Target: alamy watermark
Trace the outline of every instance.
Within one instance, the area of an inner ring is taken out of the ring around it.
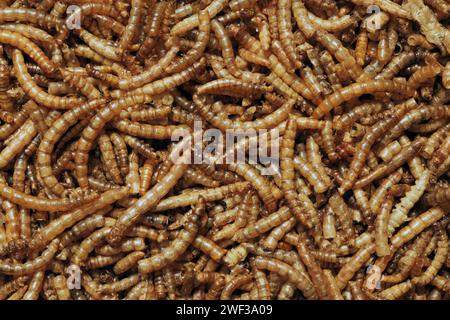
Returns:
[[[67,7],[66,12],[67,16],[66,21],[66,25],[69,30],[80,29],[81,27],[81,9],[79,6],[75,5],[71,5]]]
[[[380,29],[382,28],[382,18],[381,11],[379,7],[375,5],[371,5],[367,7],[366,13],[371,15],[365,19],[363,23],[365,28],[370,32],[375,32]]]
[[[202,121],[194,121],[194,132],[184,129],[180,129],[173,132],[171,139],[174,142],[179,142],[171,152],[170,156],[173,163],[196,164],[221,164],[244,163],[255,164],[259,163],[264,167],[260,170],[262,175],[274,175],[279,173],[279,148],[280,134],[278,128],[270,129],[229,129],[223,132],[218,129],[212,128],[204,130],[202,126]]]

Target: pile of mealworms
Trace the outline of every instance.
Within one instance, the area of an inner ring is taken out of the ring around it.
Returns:
[[[450,298],[449,218],[450,206],[450,28],[450,2],[443,0],[76,0],[8,0],[0,4],[0,300],[75,300],[232,299],[444,300]],[[278,146],[277,167],[264,161],[229,161],[210,155],[194,164],[173,160],[172,153],[195,138],[195,123],[205,130],[257,130],[265,134],[267,144],[252,136],[227,143],[234,151],[273,153],[272,146]],[[187,131],[188,140],[174,141],[174,134]]]

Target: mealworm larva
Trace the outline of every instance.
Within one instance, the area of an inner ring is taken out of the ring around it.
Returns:
[[[97,109],[106,103],[106,100],[102,99],[98,99],[87,103],[68,111],[53,123],[45,133],[42,139],[37,152],[37,170],[39,170],[41,177],[46,186],[55,194],[62,195],[64,191],[64,187],[60,184],[56,178],[52,173],[51,164],[51,157],[55,143],[56,143],[69,127],[76,123],[83,116]]]
[[[398,183],[402,177],[403,173],[402,169],[398,169],[398,170],[391,174],[389,177],[382,181],[378,188],[375,191],[370,199],[370,207],[373,213],[377,213],[378,212],[382,202],[385,197],[387,193],[389,188]]]
[[[13,50],[13,61],[15,73],[18,81],[25,93],[31,97],[38,103],[49,108],[58,109],[66,109],[71,108],[80,104],[83,100],[77,97],[59,97],[50,95],[38,87],[28,72],[24,60],[22,53],[18,50]]]
[[[291,19],[291,8],[292,0],[282,0],[277,2],[277,19],[278,25],[279,39],[281,43],[286,54],[291,62],[296,68],[300,68],[302,65],[296,53],[294,45],[294,36],[292,32]]]
[[[114,132],[110,134],[110,138],[114,148],[114,152],[116,157],[117,163],[120,169],[120,171],[123,177],[124,177],[128,174],[129,170],[128,156],[128,152],[126,144],[123,138],[120,134]]]
[[[310,228],[317,224],[316,217],[309,217],[306,211],[303,207],[296,191],[295,192],[294,175],[295,175],[294,166],[298,167],[302,166],[294,161],[294,148],[295,138],[297,131],[295,120],[290,119],[287,124],[285,133],[282,140],[280,158],[281,156],[281,163],[280,163],[282,179],[282,186],[285,198],[294,217],[300,222],[309,228]]]
[[[273,112],[261,118],[251,121],[247,121],[231,120],[227,118],[220,117],[220,118],[213,114],[211,107],[204,104],[200,97],[194,95],[193,99],[197,107],[199,114],[209,122],[223,131],[230,129],[247,130],[252,129],[256,130],[261,129],[270,129],[275,127],[284,121],[288,116],[290,111],[293,107],[294,103],[293,99],[288,100],[279,108]],[[249,96],[246,94],[242,94],[242,96]],[[221,89],[222,94],[226,93]],[[239,81],[236,81],[236,85],[238,85]],[[232,80],[230,79],[222,79],[225,80]]]
[[[124,119],[113,122],[113,126],[121,132],[134,136],[142,138],[151,139],[156,139],[160,140],[169,139],[173,136],[173,133],[183,129],[189,129],[183,125],[163,125],[165,126],[157,125],[145,124],[137,122],[126,120]]]
[[[334,139],[332,126],[332,122],[330,120],[326,120],[323,127],[321,131],[323,148],[324,148],[327,155],[330,161],[335,162],[338,158],[338,156],[335,150],[336,150]]]
[[[58,297],[58,300],[71,300],[71,295],[69,290],[67,286],[67,280],[65,276],[63,275],[58,275],[53,278],[53,286],[55,290]]]
[[[155,161],[152,159],[146,159],[143,165],[140,169],[140,180],[139,193],[140,195],[144,195],[150,187],[153,174],[155,171]]]
[[[300,174],[312,185],[316,193],[321,193],[325,192],[328,188],[330,186],[328,186],[323,182],[318,173],[310,163],[302,159],[298,156],[296,156],[293,160],[295,169],[299,171]]]
[[[426,270],[420,276],[414,277],[411,281],[413,285],[418,285],[423,286],[431,282],[441,268],[447,258],[448,252],[448,239],[447,234],[441,224],[438,224],[437,228],[436,233],[438,240],[436,251],[433,260]]]
[[[131,46],[133,42],[137,37],[139,30],[140,26],[139,26],[142,22],[144,16],[145,6],[145,1],[141,0],[132,0],[131,3],[131,8],[130,13],[128,18],[128,22],[119,40],[118,47],[120,48],[127,49]]]
[[[379,112],[382,108],[382,104],[377,102],[365,103],[358,106],[354,108],[348,112],[338,117],[333,119],[333,128],[340,131],[344,131],[350,128],[352,124],[356,122],[361,118],[368,115]]]
[[[101,97],[100,91],[96,89],[94,85],[89,81],[87,79],[77,75],[69,71],[64,69],[59,69],[62,75],[64,80],[64,82],[68,83],[71,87],[78,89],[80,93],[81,93],[85,96],[90,100],[97,99]]]
[[[36,258],[31,260],[24,264],[18,263],[14,263],[3,261],[0,264],[0,271],[5,274],[20,276],[33,273],[35,272],[49,263],[55,254],[58,249],[59,243],[59,239],[54,239],[47,247],[47,248],[41,255]]]
[[[386,80],[394,78],[397,73],[398,73],[412,63],[416,59],[416,55],[414,51],[404,51],[397,55],[393,57],[393,58],[388,64],[374,79],[386,79]]]
[[[293,217],[288,220],[284,222],[280,225],[274,228],[267,237],[263,240],[262,245],[265,248],[271,251],[275,250],[277,246],[279,241],[283,238],[285,234],[291,230],[295,225],[297,220]]]
[[[410,13],[412,19],[416,20],[420,27],[421,32],[425,35],[428,41],[438,46],[441,50],[441,52],[450,51],[450,42],[448,38],[448,30],[440,24],[437,18],[432,9],[427,6],[420,0],[413,0],[404,5],[404,9]]]
[[[212,188],[200,191],[193,191],[184,193],[180,195],[169,197],[160,201],[156,206],[154,210],[155,212],[159,212],[169,210],[175,208],[192,205],[197,203],[199,195],[202,195],[208,202],[220,200],[225,198],[231,194],[233,194],[237,192],[241,192],[249,187],[249,182],[238,182],[235,183],[216,188]]]
[[[152,108],[148,108],[137,110],[133,109],[130,111],[123,111],[121,114],[121,118],[129,118],[133,121],[146,121],[163,118],[169,115],[172,111],[170,106],[164,106],[156,109]]]
[[[95,214],[82,220],[75,225],[68,231],[63,233],[60,238],[61,239],[60,246],[62,248],[66,247],[78,238],[84,234],[93,232],[97,228],[101,227],[105,224],[105,220],[103,216],[99,214]]]
[[[344,299],[337,285],[336,280],[331,271],[332,270],[325,269],[324,268],[323,273],[326,283],[327,291],[327,295],[329,299],[336,300],[344,300]]]
[[[279,199],[280,192],[274,193],[273,189],[275,186],[271,185],[265,177],[259,174],[258,170],[247,164],[243,163],[231,163],[227,165],[229,170],[236,173],[241,176],[253,186],[263,201],[267,210],[271,212],[275,211],[276,207],[277,200]]]
[[[105,237],[108,235],[111,230],[111,226],[106,226],[97,230],[92,233],[82,241],[78,247],[76,247],[71,258],[72,263],[78,266],[85,266],[89,255],[95,248],[97,246],[103,242]]]
[[[284,206],[277,211],[265,217],[260,219],[256,222],[238,231],[233,238],[235,241],[241,242],[257,237],[262,234],[281,224],[291,218],[291,214],[288,207]]]
[[[127,195],[129,191],[127,188],[122,188],[109,191],[106,192],[97,199],[97,201],[83,205],[76,209],[58,218],[53,220],[47,225],[34,235],[29,244],[30,251],[38,250],[43,247],[59,235],[66,229],[74,225],[78,222],[82,220],[87,216],[111,204]],[[38,210],[47,210],[38,208]]]
[[[393,197],[389,195],[387,199],[381,206],[380,211],[376,218],[375,225],[375,236],[376,252],[379,257],[385,256],[390,254],[390,249],[388,243],[388,224],[393,204]]]
[[[239,56],[249,63],[254,63],[252,64],[260,65],[265,67],[270,68],[271,66],[270,62],[266,59],[244,48],[240,48],[239,51]]]
[[[392,300],[398,299],[399,298],[406,294],[407,292],[411,290],[413,286],[410,280],[407,280],[407,281],[400,283],[382,291],[379,294],[383,299]]]
[[[425,170],[416,182],[414,186],[412,187],[395,207],[392,213],[389,218],[388,231],[391,235],[397,227],[407,220],[407,215],[409,211],[420,198],[424,192],[428,185],[430,178],[430,174],[431,174],[429,170]]]
[[[139,158],[138,154],[133,151],[130,155],[129,158],[129,172],[127,176],[126,175],[125,180],[130,189],[131,194],[135,194],[139,193],[140,184],[139,169]]]
[[[185,225],[176,238],[169,247],[164,248],[159,254],[154,255],[149,258],[141,260],[138,263],[139,272],[144,274],[159,270],[160,270],[173,261],[182,254],[195,239],[198,229],[198,222],[205,211],[205,199],[201,197],[191,213],[189,215]]]
[[[342,289],[345,287],[349,280],[351,280],[357,271],[369,260],[371,256],[375,251],[375,244],[371,243],[360,249],[357,253],[353,255],[350,259],[340,270],[336,277],[336,281],[339,288]]]
[[[278,273],[280,276],[285,277],[299,289],[304,295],[308,299],[317,299],[317,295],[315,290],[312,284],[309,279],[305,277],[300,273],[288,264],[276,259],[257,256],[254,261],[256,268],[263,270],[269,270],[267,271]]]
[[[392,92],[403,93],[407,92],[408,86],[405,81],[399,79],[397,80],[374,80],[364,83],[355,83],[343,88],[328,96],[324,100],[314,111],[312,115],[313,118],[319,119],[336,107],[337,107],[343,103],[363,94],[381,92]]]
[[[356,61],[361,67],[365,65],[366,55],[368,43],[368,35],[366,30],[362,30],[358,35],[356,44],[355,53],[355,57]]]
[[[44,272],[40,271],[41,272],[36,272],[31,279],[28,286],[26,293],[23,295],[22,300],[37,300],[39,296],[40,291],[42,290],[42,286],[44,281]]]
[[[4,284],[0,287],[0,300],[5,300],[8,296],[22,287],[26,286],[27,282],[28,282],[29,278],[28,276],[20,276]]]
[[[188,68],[178,73],[172,75],[152,82],[139,88],[133,90],[128,92],[127,95],[128,97],[133,96],[152,96],[160,94],[169,91],[193,78],[197,74],[199,73],[199,70],[203,69],[206,62],[206,60],[203,56],[201,59]],[[117,97],[118,94],[112,92],[112,97]],[[141,102],[140,103],[145,102],[145,100]]]
[[[199,33],[196,41],[194,46],[181,58],[180,58],[167,67],[165,71],[170,74],[182,71],[190,65],[195,61],[199,60],[205,49],[209,41],[211,26],[209,15],[207,10],[203,10],[198,13],[199,25]]]
[[[222,53],[223,60],[225,64],[227,69],[230,73],[232,75],[237,78],[241,78],[243,76],[241,70],[237,67],[231,41],[225,29],[221,23],[216,20],[211,20],[211,28],[215,35],[219,43]]]
[[[144,238],[138,238],[132,238],[125,240],[116,247],[113,247],[109,245],[105,245],[100,247],[97,247],[95,250],[99,255],[108,256],[116,255],[120,253],[125,253],[135,251],[140,251],[144,249],[145,247],[145,243]]]
[[[56,38],[62,40],[66,38],[68,34],[68,30],[64,22],[56,17],[45,13],[45,12],[28,8],[16,8],[9,7],[0,9],[0,21],[27,22],[39,25],[41,27],[47,29],[51,28],[55,28],[58,34]]]
[[[233,267],[244,260],[245,260],[249,252],[245,244],[246,243],[243,243],[236,246],[227,251],[226,255],[223,258],[223,260],[229,268]]]
[[[325,285],[325,280],[322,269],[313,256],[312,256],[304,242],[300,238],[296,246],[298,254],[301,260],[307,269],[309,275],[317,293],[320,299],[324,299],[327,295]]]
[[[409,91],[413,92],[422,84],[426,82],[431,79],[434,79],[441,71],[441,66],[435,61],[434,61],[420,68],[412,74],[408,80],[407,86]]]
[[[257,298],[260,300],[270,300],[271,298],[271,290],[270,285],[265,273],[264,272],[259,270],[255,267],[252,270],[253,275],[257,292]]]
[[[364,136],[360,143],[359,143],[355,152],[356,156],[352,161],[348,170],[345,176],[344,181],[338,191],[343,194],[353,186],[363,167],[368,155],[368,152],[372,145],[388,130],[393,127],[410,108],[416,105],[415,101],[412,99],[397,107],[395,113],[387,119],[379,122],[373,126],[371,128]]]
[[[221,293],[220,298],[222,300],[231,300],[233,292],[243,286],[252,282],[252,275],[250,274],[241,274],[243,275],[238,275],[234,277],[227,283],[225,285]]]
[[[11,241],[19,238],[20,234],[20,228],[19,213],[16,206],[12,204],[8,201],[4,201],[2,204],[2,209],[4,210],[5,214],[5,227],[6,241]]]
[[[119,63],[122,59],[123,48],[114,47],[110,45],[104,40],[96,36],[88,31],[84,29],[80,28],[75,30],[77,34],[92,50],[104,57],[108,59]]]
[[[107,169],[112,178],[114,182],[118,184],[122,184],[123,180],[121,174],[121,172],[117,163],[116,160],[112,144],[110,137],[106,134],[101,134],[98,139],[98,144],[102,154],[102,158],[105,164],[107,164]]]
[[[399,167],[405,162],[410,159],[419,152],[424,142],[424,138],[419,137],[413,142],[404,147],[390,162],[382,164],[378,166],[369,174],[365,176],[356,182],[354,186],[356,188],[360,188],[364,187],[374,180],[389,174],[395,170]]]
[[[160,200],[176,183],[181,177],[187,168],[187,164],[174,164],[167,175],[143,196],[140,198],[120,216],[110,233],[107,239],[111,244],[116,243],[121,239],[125,230],[136,222],[143,213],[156,206],[156,205]]]
[[[194,14],[184,19],[173,26],[169,33],[173,36],[176,36],[184,34],[195,28],[199,26],[200,23],[198,14]],[[211,20],[220,12],[225,8],[229,1],[227,0],[213,0],[205,9],[208,13]]]
[[[401,151],[402,147],[398,141],[394,141],[388,145],[383,149],[379,152],[379,157],[383,159],[384,162],[388,162],[389,161],[393,158],[395,154],[399,153]]]
[[[397,250],[399,248],[405,243],[413,238],[418,234],[431,225],[442,218],[445,212],[439,207],[434,207],[423,213],[414,218],[409,224],[397,232],[391,239],[391,249]]]
[[[222,248],[213,241],[200,235],[198,235],[194,240],[192,244],[192,246],[196,248],[211,257],[214,261],[219,262],[220,262],[222,258],[227,252],[226,250]]]

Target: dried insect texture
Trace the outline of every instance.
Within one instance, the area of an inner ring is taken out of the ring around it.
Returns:
[[[191,0],[187,1],[101,0],[54,1],[0,1],[0,300],[146,300],[161,299],[300,300],[313,299],[354,300],[408,299],[447,300],[450,293],[448,246],[450,204],[449,8],[445,0],[321,0]],[[81,273],[81,289],[71,290],[73,270]],[[82,16],[79,22],[68,8],[77,5]],[[381,10],[378,14],[367,14],[375,5]]]

